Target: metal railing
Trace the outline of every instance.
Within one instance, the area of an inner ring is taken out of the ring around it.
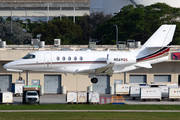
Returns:
[[[0,0],[0,3],[88,3],[91,1],[89,0]]]

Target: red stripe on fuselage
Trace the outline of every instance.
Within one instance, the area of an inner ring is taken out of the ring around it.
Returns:
[[[170,48],[168,48],[158,53],[151,56],[149,56],[145,58],[138,60],[139,61],[150,59],[157,57],[166,53],[169,52]]]

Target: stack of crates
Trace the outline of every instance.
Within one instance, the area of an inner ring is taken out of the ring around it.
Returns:
[[[112,104],[122,104],[120,105],[124,104],[125,98],[122,96],[112,96],[111,101]]]

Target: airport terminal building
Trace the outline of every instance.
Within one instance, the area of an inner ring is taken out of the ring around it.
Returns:
[[[20,74],[17,72],[13,72],[7,71],[2,67],[6,63],[18,59],[19,59],[32,52],[45,50],[52,51],[59,51],[63,49],[68,47],[72,49],[76,48],[76,52],[77,51],[83,48],[88,48],[88,45],[83,45],[75,46],[67,45],[56,47],[48,45],[43,48],[35,48],[30,45],[8,45],[5,47],[1,46],[0,51],[0,90],[3,92],[8,91],[12,91],[12,83],[17,83],[21,82],[27,85],[41,85],[42,94],[62,94],[63,91],[87,91],[89,90],[98,91],[102,94],[110,94],[111,89],[114,89],[115,84],[134,83],[144,83],[151,84],[151,82],[175,82],[180,84],[180,68],[179,70],[180,63],[180,59],[179,54],[180,56],[179,46],[174,46],[170,49],[169,54],[169,60],[165,62],[154,64],[151,69],[142,68],[124,73],[117,74],[113,74],[113,77],[107,76],[98,76],[98,84],[92,84],[88,75],[77,75],[60,73],[42,72],[24,71]],[[107,51],[107,49],[114,51],[130,51],[128,47],[123,50],[118,50],[117,47],[114,45],[110,45],[98,46],[97,44],[95,51]],[[21,81],[19,81],[19,75],[24,79]],[[137,48],[130,48],[133,49],[139,49]]]

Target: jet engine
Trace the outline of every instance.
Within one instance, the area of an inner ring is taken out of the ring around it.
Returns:
[[[122,54],[108,54],[107,57],[107,64],[113,63],[115,65],[122,65],[135,64],[136,63],[136,59],[133,55],[132,57],[128,55],[129,56]]]
[[[91,80],[92,83],[97,83],[98,81],[99,80],[95,77],[91,78]]]

